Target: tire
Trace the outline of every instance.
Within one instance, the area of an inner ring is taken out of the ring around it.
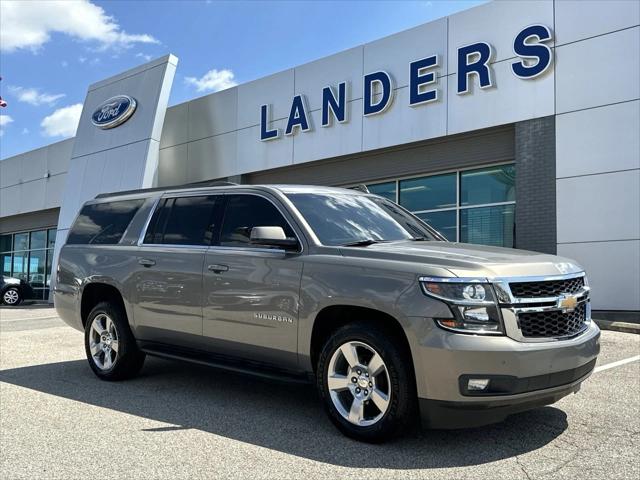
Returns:
[[[102,380],[113,381],[131,378],[138,374],[144,364],[145,354],[138,349],[135,339],[130,329],[126,315],[122,308],[109,302],[101,302],[92,309],[88,316],[85,327],[85,350],[89,364],[94,373]]]
[[[3,292],[2,297],[2,303],[9,306],[17,306],[23,301],[23,297],[21,292],[19,288],[15,287],[10,287]]]
[[[401,341],[392,333],[369,323],[355,322],[339,328],[328,338],[320,354],[316,371],[317,386],[329,418],[342,433],[352,438],[369,443],[378,443],[388,440],[418,421],[417,397],[411,357]]]

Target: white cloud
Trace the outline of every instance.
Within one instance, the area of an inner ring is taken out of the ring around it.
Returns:
[[[75,135],[83,107],[81,103],[76,104],[58,109],[48,116],[43,119],[41,123],[42,130],[43,135],[50,137],[71,137]]]
[[[7,115],[0,115],[0,136],[4,136],[4,127],[13,122],[13,120],[11,116]]]
[[[144,54],[140,52],[139,52],[134,56],[137,58],[141,58],[148,62],[152,59],[152,56],[148,54]]]
[[[64,60],[61,62],[61,66],[66,68],[66,66],[67,68],[69,64],[68,63],[66,60]]]
[[[23,127],[22,134],[25,135],[26,135],[30,133],[30,130],[29,129],[25,127],[24,129]]]
[[[228,69],[216,70],[218,69],[213,69],[205,73],[201,78],[191,77],[185,77],[185,83],[192,86],[195,86],[198,92],[212,91],[215,92],[233,87],[238,84],[234,80],[234,73]]]
[[[27,88],[16,86],[9,86],[8,88],[11,93],[15,95],[20,102],[27,103],[34,106],[39,106],[44,104],[53,105],[58,100],[64,97],[66,94],[54,94],[42,93],[36,88]]]
[[[0,5],[0,50],[10,52],[20,49],[36,50],[49,41],[52,33],[62,33],[79,40],[97,42],[101,49],[112,47],[127,48],[136,43],[159,43],[155,38],[147,34],[129,34],[122,30],[114,17],[107,15],[102,7],[92,4],[89,0],[43,1],[1,0]]]

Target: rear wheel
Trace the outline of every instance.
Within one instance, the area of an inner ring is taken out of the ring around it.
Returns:
[[[21,293],[19,289],[15,287],[10,287],[3,293],[2,298],[4,304],[11,306],[19,305],[22,301],[22,297]]]
[[[404,350],[400,341],[387,332],[366,323],[354,323],[340,328],[327,340],[320,355],[317,371],[317,383],[328,414],[333,423],[346,435],[359,440],[370,442],[380,442],[391,438],[417,417],[415,385],[410,356]]]
[[[91,368],[98,377],[105,380],[120,380],[135,376],[143,366],[145,354],[138,349],[134,337],[130,330],[126,315],[122,308],[107,302],[101,302],[93,308],[88,317],[85,328],[85,351]]]

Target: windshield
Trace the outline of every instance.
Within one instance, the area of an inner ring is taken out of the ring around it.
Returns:
[[[309,225],[323,245],[340,246],[352,244],[407,240],[441,240],[437,233],[392,202],[379,197],[351,194],[318,194],[296,193],[287,195]]]

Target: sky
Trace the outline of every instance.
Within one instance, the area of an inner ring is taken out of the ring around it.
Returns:
[[[381,1],[261,1],[169,0],[129,1],[63,0],[27,1],[0,0],[0,95],[7,106],[0,109],[0,158],[4,158],[74,136],[88,85],[171,52],[180,59],[173,84],[170,105],[179,103],[302,64],[480,4],[483,0]]]

